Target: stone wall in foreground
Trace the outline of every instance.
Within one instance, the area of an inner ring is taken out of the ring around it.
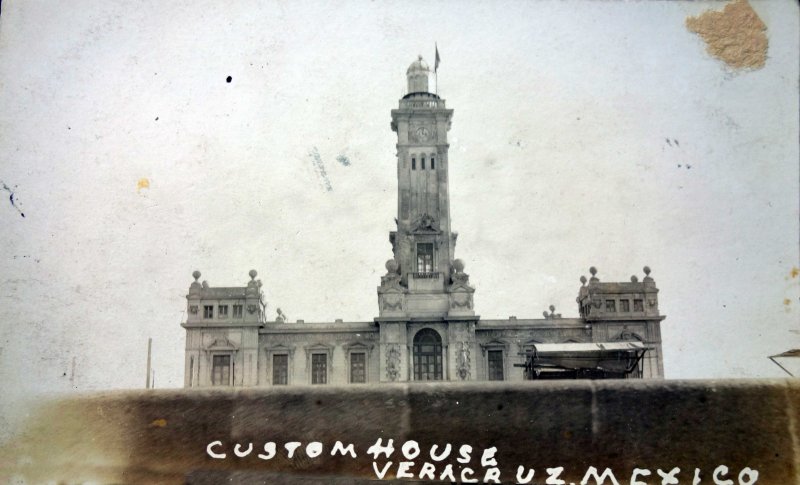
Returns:
[[[136,391],[98,394],[46,402],[31,411],[29,424],[0,450],[0,478],[11,483],[259,483],[353,483],[374,481],[386,468],[384,479],[407,476],[423,482],[475,480],[493,483],[498,473],[505,484],[534,474],[530,483],[542,484],[562,466],[560,477],[568,484],[753,483],[783,485],[800,483],[800,380],[668,381],[592,381],[301,387],[235,390]],[[391,439],[394,452],[374,458],[367,450],[378,441],[385,447]],[[351,444],[355,456],[330,453],[338,440],[344,449]],[[291,459],[285,444],[300,442]],[[441,458],[449,443],[451,454]],[[677,481],[661,478],[672,473]]]

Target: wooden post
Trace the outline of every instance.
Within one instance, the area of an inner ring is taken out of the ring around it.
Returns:
[[[146,388],[149,389],[151,388],[151,354],[152,342],[152,338],[148,338],[147,357],[147,371]]]

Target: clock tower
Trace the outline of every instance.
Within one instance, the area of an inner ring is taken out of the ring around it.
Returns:
[[[446,108],[445,101],[429,90],[429,68],[420,55],[407,69],[408,93],[399,100],[399,108],[391,111],[391,128],[397,135],[397,172],[398,182],[397,229],[389,234],[394,257],[386,263],[387,274],[382,278],[382,285],[378,288],[380,317],[432,318],[465,317],[473,316],[473,289],[469,284],[463,263],[455,258],[456,233],[451,232],[448,179],[449,179],[448,135],[454,110]]]

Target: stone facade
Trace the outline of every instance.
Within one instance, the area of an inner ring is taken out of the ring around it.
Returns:
[[[386,271],[377,289],[379,316],[370,322],[289,323],[279,309],[276,321],[266,321],[264,298],[255,270],[250,271],[250,281],[244,287],[214,288],[199,282],[200,273],[196,271],[187,298],[185,383],[186,387],[377,383],[382,382],[503,380],[590,378],[663,378],[660,324],[665,317],[658,313],[658,291],[647,267],[641,283],[634,275],[629,283],[600,282],[593,266],[589,281],[583,276],[577,298],[579,318],[562,318],[553,307],[539,319],[482,320],[474,311],[474,290],[461,260],[455,258],[457,233],[450,231],[448,136],[453,112],[438,95],[428,92],[429,69],[421,57],[408,68],[408,91],[392,114],[391,129],[397,133],[397,162],[398,184],[397,229],[389,234],[393,257],[386,262]]]

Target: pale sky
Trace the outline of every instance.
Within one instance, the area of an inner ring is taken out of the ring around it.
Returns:
[[[456,250],[476,288],[475,311],[485,318],[538,317],[552,302],[564,316],[576,316],[579,279],[594,264],[602,281],[627,281],[649,264],[659,289],[665,369],[668,378],[778,377],[783,373],[766,357],[799,346],[800,279],[790,275],[798,263],[798,6],[792,1],[753,2],[771,43],[764,68],[736,72],[706,53],[704,41],[685,28],[685,19],[725,3],[639,2],[227,2],[83,1],[67,6],[61,2],[5,0],[0,19],[0,179],[14,194],[16,209],[4,188],[0,209],[0,378],[4,384],[0,412],[8,413],[21,398],[42,393],[144,387],[147,337],[153,337],[156,387],[182,386],[185,296],[196,268],[212,286],[245,285],[250,268],[260,271],[272,319],[279,306],[292,321],[371,320],[378,314],[376,288],[391,250],[388,238],[396,212],[395,134],[389,129],[390,113],[405,90],[405,70],[419,53],[432,62],[435,41],[440,50],[439,93],[455,111],[450,137],[451,226],[460,233]],[[324,166],[331,191],[314,166],[316,153]],[[136,188],[145,177],[150,188]]]

